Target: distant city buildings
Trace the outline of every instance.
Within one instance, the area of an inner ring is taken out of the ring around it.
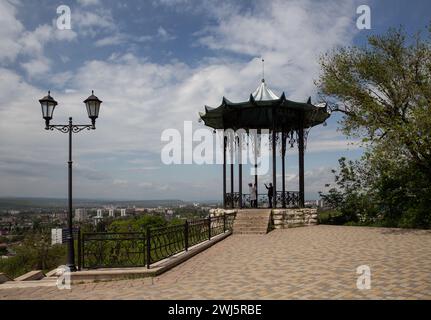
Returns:
[[[60,228],[53,228],[55,229],[51,229],[51,245],[60,244],[62,244],[62,229]]]
[[[78,208],[80,209],[75,209],[75,221],[79,222],[83,222],[87,220],[88,216],[87,214],[87,210],[84,208]]]
[[[74,208],[74,223],[78,226],[82,227],[87,223],[96,225],[105,220],[109,220],[120,219],[128,219],[134,216],[143,216],[148,215],[159,216],[169,220],[176,218],[182,218],[186,217],[190,218],[201,216],[216,204],[203,204],[193,203],[162,206],[163,205],[148,207],[138,207],[134,205],[128,205],[123,202],[118,205],[114,203],[103,205],[90,207],[90,206]],[[30,230],[48,230],[60,228],[65,228],[67,225],[68,212],[61,208],[36,208],[26,208],[26,211],[12,210],[8,209],[0,213],[0,235],[5,236],[23,234]],[[55,236],[53,241],[55,242]]]
[[[115,209],[109,209],[108,212],[108,216],[111,217],[115,217],[114,210]]]
[[[12,215],[16,215],[20,213],[22,211],[16,210],[8,210],[5,212]]]

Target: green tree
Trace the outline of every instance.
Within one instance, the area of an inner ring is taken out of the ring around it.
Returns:
[[[323,56],[320,61],[322,72],[317,84],[324,99],[334,106],[333,110],[343,114],[340,124],[342,130],[348,137],[361,138],[366,151],[356,169],[361,168],[361,173],[356,177],[360,180],[355,189],[337,189],[343,196],[338,206],[345,208],[349,195],[352,202],[359,202],[364,198],[374,201],[374,205],[364,208],[370,217],[376,218],[375,204],[379,211],[378,218],[390,225],[412,227],[431,227],[429,208],[431,201],[431,49],[429,38],[425,39],[418,33],[408,38],[403,28],[389,30],[386,34],[368,37],[368,46],[341,48]],[[346,166],[340,166],[340,170],[346,170]]]
[[[49,271],[65,263],[66,259],[66,246],[62,245],[57,245],[51,246],[49,234],[39,233],[32,233],[27,236],[22,243],[12,248],[16,251],[16,255],[8,258],[0,260],[0,271],[5,273],[12,277],[16,277],[32,270],[38,270]]]
[[[145,231],[147,227],[155,228],[162,227],[167,225],[167,221],[162,217],[158,216],[145,215],[145,216],[138,217],[130,219],[118,220],[113,221],[108,227],[108,231],[115,232],[136,232]]]

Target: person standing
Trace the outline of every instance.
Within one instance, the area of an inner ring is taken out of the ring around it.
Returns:
[[[257,201],[256,193],[256,189],[257,188],[253,187],[252,183],[249,183],[249,188],[250,200],[250,204],[252,208],[256,206],[256,199]]]
[[[272,208],[273,192],[274,191],[272,183],[269,183],[269,186],[265,185],[267,184],[264,184],[268,191],[269,208]]]
[[[254,207],[257,208],[258,206],[258,199],[257,186],[255,182],[254,185],[254,195],[255,193]]]

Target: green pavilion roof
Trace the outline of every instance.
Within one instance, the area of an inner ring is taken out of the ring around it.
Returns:
[[[272,129],[274,124],[276,131],[280,131],[297,130],[303,121],[304,128],[309,128],[322,123],[330,116],[326,104],[313,105],[310,98],[305,102],[297,102],[286,99],[284,92],[279,98],[267,87],[263,78],[261,85],[251,94],[248,101],[234,103],[223,97],[220,107],[214,108],[205,105],[205,113],[200,113],[200,118],[204,121],[205,125],[215,129]]]

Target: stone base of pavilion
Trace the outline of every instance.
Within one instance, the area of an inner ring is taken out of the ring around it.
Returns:
[[[284,209],[271,209],[271,225],[276,229],[280,229],[296,227],[308,226],[317,225],[318,221],[317,209],[313,208],[286,208]],[[236,213],[241,210],[245,210],[250,211],[250,209],[228,209],[219,208],[215,209],[210,209],[210,216],[220,216],[224,214],[232,213]]]

